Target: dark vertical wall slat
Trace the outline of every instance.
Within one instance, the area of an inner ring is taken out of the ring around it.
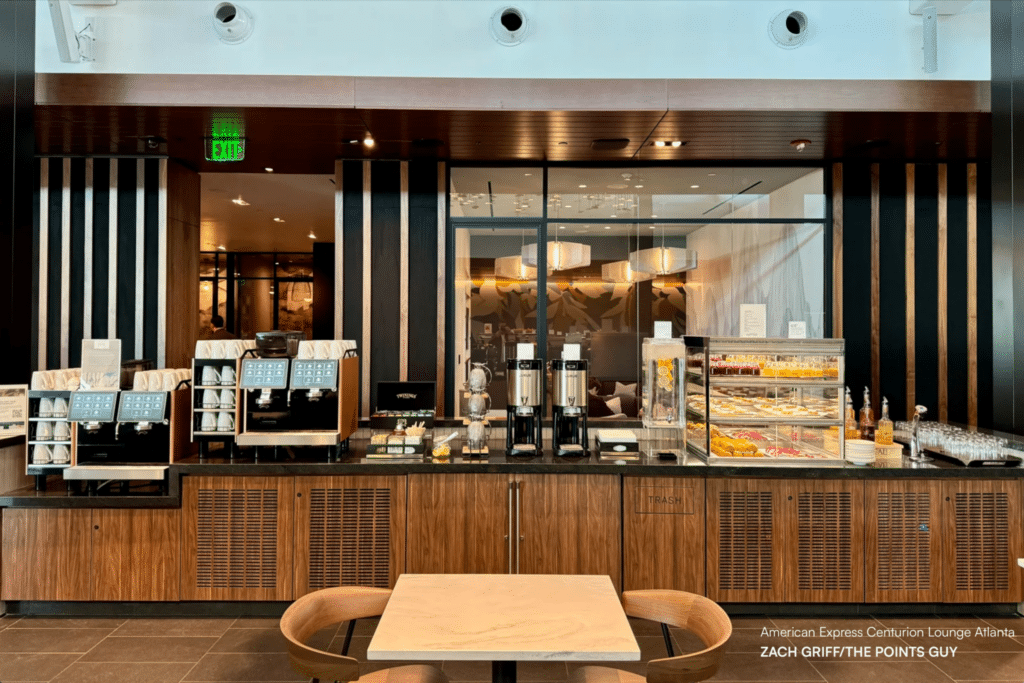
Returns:
[[[870,325],[870,218],[871,206],[870,167],[863,163],[844,163],[843,181],[844,185],[843,268],[843,335],[846,340],[846,381],[852,392],[855,406],[859,409],[862,387],[870,385],[871,376],[870,369],[871,356],[870,347],[871,332]]]
[[[992,259],[993,249],[993,205],[992,200],[993,164],[979,162],[977,187],[978,207],[977,247],[978,257],[978,403],[978,417],[980,426],[992,427],[997,425],[994,418],[993,355],[993,338],[994,328],[992,315],[993,287]]]
[[[91,256],[93,260],[93,315],[91,335],[93,339],[103,339],[108,337],[107,322],[107,312],[110,300],[108,291],[109,265],[109,176],[110,159],[96,158],[93,162],[93,197],[94,201],[93,212],[94,223],[93,230],[93,252]]]
[[[370,350],[362,348],[362,298],[363,294],[362,279],[362,219],[363,209],[362,190],[363,184],[362,161],[348,160],[342,163],[343,215],[343,291],[345,299],[343,313],[343,339],[356,341],[360,357]],[[359,362],[359,386],[362,387],[362,362]]]
[[[880,231],[880,371],[882,396],[888,398],[891,418],[900,419],[906,415],[906,358],[905,329],[906,321],[905,304],[905,242],[906,220],[905,206],[906,176],[903,163],[881,164],[879,209]]]
[[[431,159],[409,161],[409,323],[408,376],[410,381],[436,381],[437,362],[437,162]]]
[[[84,336],[84,299],[85,237],[85,158],[72,158],[71,164],[70,188],[71,192],[70,215],[71,235],[71,271],[68,275],[70,282],[70,312],[68,338],[69,342],[69,367],[78,367],[81,363],[81,341]]]
[[[967,163],[952,163],[947,165],[948,194],[947,207],[948,214],[947,287],[947,333],[948,355],[947,367],[948,395],[948,421],[966,424],[968,420],[967,401],[968,371],[967,310]]]
[[[32,294],[31,301],[31,322],[23,321],[26,326],[31,328],[31,370],[39,367],[39,354],[38,350],[39,336],[39,294],[41,285],[46,287],[46,283],[40,283],[40,268],[31,267]],[[40,250],[40,203],[41,187],[39,181],[41,177],[41,159],[33,159],[33,172],[35,180],[33,181],[32,240],[31,245],[32,251],[31,264],[39,264]],[[12,283],[11,292],[13,297],[17,287]],[[13,307],[7,311],[7,315],[13,315]],[[11,254],[13,260],[17,254]],[[14,266],[12,261],[12,276]]]
[[[145,236],[144,251],[144,284],[143,329],[143,356],[156,362],[158,353],[157,344],[159,249],[159,171],[160,159],[149,159],[145,161],[144,194],[144,232]]]
[[[63,278],[61,253],[62,245],[62,198],[63,172],[61,159],[51,159],[49,165],[48,189],[49,187],[47,248],[49,256],[47,285],[48,289],[47,299],[49,308],[47,312],[47,368],[60,368],[61,310],[61,279]]]
[[[313,246],[313,291],[312,314],[312,339],[334,339],[334,305],[335,255],[334,244],[327,242],[315,242]]]
[[[371,308],[373,317],[371,334],[370,379],[371,409],[376,407],[376,383],[382,381],[393,381],[399,379],[399,314],[400,222],[400,162],[380,161],[371,166],[371,187],[372,191],[371,210],[372,239],[369,247],[371,251]]]
[[[128,158],[115,160],[118,165],[118,228],[117,335],[121,342],[123,359],[129,359],[134,356],[135,342],[135,278],[139,276],[135,262],[136,252],[136,200],[137,160]]]
[[[938,295],[938,242],[937,231],[938,209],[938,181],[937,166],[933,164],[918,164],[916,168],[915,209],[916,233],[915,238],[916,302],[916,402],[928,408],[930,419],[938,419],[938,324],[937,317]]]

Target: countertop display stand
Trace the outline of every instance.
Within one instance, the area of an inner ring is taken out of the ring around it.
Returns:
[[[224,443],[225,448],[232,458],[238,453],[237,438],[240,426],[239,412],[240,396],[237,381],[240,369],[239,358],[219,359],[205,359],[195,358],[192,362],[192,377],[191,404],[192,412],[190,432],[191,440],[199,445],[199,457],[203,458],[209,455],[209,443]],[[203,396],[206,390],[216,391],[218,395],[224,390],[230,390],[234,395],[234,407],[230,409],[220,407],[212,408],[203,407]],[[203,416],[208,413],[219,414],[227,411],[233,415],[233,427],[229,430],[202,430]],[[215,384],[204,385],[203,372],[205,367],[216,367],[219,374],[221,368],[233,365],[235,378],[230,384],[223,384],[219,381]]]
[[[844,416],[845,342],[841,339],[783,339],[686,337],[686,363],[684,385],[687,420],[684,441],[687,451],[709,464],[811,466],[843,466],[845,450]]]
[[[63,470],[75,464],[75,453],[74,442],[77,434],[73,424],[67,422],[67,409],[70,403],[71,390],[28,390],[28,424],[26,430],[27,439],[26,456],[26,475],[35,477],[35,486],[37,490],[45,490],[47,476],[54,474],[62,474]],[[51,460],[46,463],[34,463],[33,454],[37,445],[51,448],[56,445],[66,446],[69,454],[68,462],[53,464],[52,459],[52,449],[50,454]],[[54,440],[52,430],[49,438],[40,438],[39,427],[42,422],[53,423],[65,423],[68,427],[68,435],[66,439]],[[51,402],[58,398],[63,400],[64,408],[60,415],[43,415],[41,411],[42,400],[48,398]]]

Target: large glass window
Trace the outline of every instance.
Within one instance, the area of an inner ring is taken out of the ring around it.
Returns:
[[[474,362],[485,362],[495,378],[491,386],[492,409],[505,407],[504,362],[515,351],[509,340],[536,344],[536,354],[546,359],[560,358],[566,344],[577,343],[590,364],[591,418],[638,418],[641,339],[652,335],[655,320],[671,320],[674,334],[737,335],[740,303],[765,304],[769,336],[786,336],[789,321],[805,320],[808,336],[825,336],[826,213],[824,175],[821,168],[773,167],[630,167],[586,168],[555,166],[547,168],[511,167],[456,167],[451,170],[451,221],[455,237],[455,388],[460,391]]]

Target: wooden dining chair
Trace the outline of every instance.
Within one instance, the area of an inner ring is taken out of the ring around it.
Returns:
[[[436,667],[425,665],[410,665],[380,670],[360,676],[358,661],[347,654],[355,620],[381,615],[391,595],[391,590],[378,588],[346,586],[317,591],[299,598],[285,611],[280,623],[281,632],[287,641],[288,655],[292,667],[297,673],[311,678],[314,683],[336,681],[340,683],[355,681],[362,683],[448,683],[447,677]],[[326,652],[305,644],[319,630],[346,621],[350,624],[341,654]]]
[[[723,609],[716,603],[703,596],[675,590],[638,590],[623,592],[624,611],[628,616],[660,622],[669,657],[648,661],[646,677],[609,667],[589,666],[577,668],[569,679],[569,683],[644,683],[690,683],[707,679],[715,675],[732,631],[731,621]],[[705,649],[697,652],[674,656],[669,630],[669,626],[685,629],[695,634],[705,644]]]

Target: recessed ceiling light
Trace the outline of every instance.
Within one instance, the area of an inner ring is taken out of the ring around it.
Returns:
[[[614,214],[609,217],[613,218],[617,218],[617,215],[614,215]]]
[[[265,167],[265,171],[269,173],[271,173],[273,172],[273,168],[269,167]]]
[[[371,148],[375,145],[375,141],[368,132],[363,141],[364,146]]]
[[[609,230],[612,228],[609,226],[604,226],[604,229]]]
[[[240,194],[237,198],[230,200],[237,205],[242,206],[247,206],[250,204],[244,200]]]
[[[359,140],[357,139],[351,139],[347,142],[349,142],[349,144],[359,144]]]
[[[578,187],[581,189],[584,189],[588,186],[585,184],[580,184]]]
[[[281,223],[285,222],[284,219],[283,219],[279,217],[274,217],[273,220],[275,222]]]
[[[658,140],[654,142],[654,145],[658,147],[662,147],[666,146],[666,142],[662,140]]]
[[[638,185],[633,186],[638,189],[644,187],[643,185],[638,184]]]
[[[652,225],[650,227],[651,230],[655,230],[656,228],[656,226]]]
[[[652,214],[651,218],[652,216],[652,218],[656,218],[659,216]]]
[[[682,145],[682,141],[677,140],[671,142],[671,146],[674,147],[679,147]]]
[[[701,186],[695,184],[690,186],[691,189],[697,189]]]
[[[572,205],[564,205],[563,208],[572,208]]]
[[[565,228],[565,226],[559,226],[558,229],[560,230],[564,230]]]
[[[219,245],[217,248],[222,251],[226,251],[226,247],[223,245]]]
[[[716,173],[709,173],[707,174],[709,177],[713,177],[717,175]]]

